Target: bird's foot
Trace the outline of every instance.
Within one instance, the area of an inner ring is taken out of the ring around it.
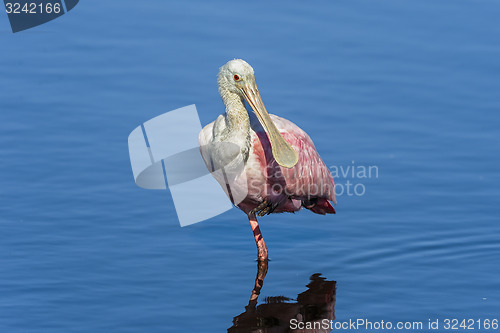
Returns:
[[[254,209],[251,212],[261,217],[272,213],[277,207],[278,205],[277,203],[273,203],[269,201],[267,199],[260,204]]]

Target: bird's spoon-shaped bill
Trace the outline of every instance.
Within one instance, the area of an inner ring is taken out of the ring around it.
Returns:
[[[273,156],[279,165],[288,168],[294,167],[298,161],[298,154],[289,143],[285,141],[285,140],[270,117],[264,105],[254,79],[252,79],[241,88],[246,101],[250,105],[269,137]]]

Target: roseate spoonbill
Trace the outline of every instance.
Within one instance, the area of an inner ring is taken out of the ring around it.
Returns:
[[[268,113],[263,103],[255,81],[254,70],[248,63],[239,58],[228,62],[220,68],[217,81],[219,91],[226,108],[225,113],[202,129],[199,136],[200,150],[206,165],[237,207],[247,214],[251,225],[258,250],[258,260],[268,260],[268,252],[258,224],[256,216],[263,216],[271,213],[294,212],[304,207],[318,214],[334,214],[335,211],[329,201],[335,202],[334,182],[331,174],[319,155],[310,137],[294,123],[282,118]],[[242,167],[237,168],[230,161],[234,160],[235,152],[231,147],[237,147],[237,154],[242,162]],[[213,172],[221,169],[233,174],[228,180],[227,175],[217,177]],[[235,202],[232,194],[243,191],[245,195],[242,200]],[[245,108],[245,100],[254,114]]]

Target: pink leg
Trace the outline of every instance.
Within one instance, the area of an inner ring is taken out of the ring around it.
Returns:
[[[258,250],[258,260],[261,261],[267,261],[268,259],[268,251],[260,230],[255,214],[255,213],[252,213],[252,212],[248,214],[250,224],[253,231],[254,236]]]

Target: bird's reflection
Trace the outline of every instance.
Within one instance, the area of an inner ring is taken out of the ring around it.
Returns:
[[[258,264],[258,270],[249,303],[245,308],[245,312],[233,318],[233,326],[227,330],[229,333],[258,332],[266,333],[297,332],[310,333],[329,332],[332,330],[326,327],[326,323],[335,319],[334,309],[336,297],[336,281],[328,281],[319,274],[313,274],[310,278],[310,282],[307,286],[307,290],[299,294],[295,300],[283,296],[269,297],[265,298],[263,304],[257,305],[257,301],[268,269],[268,261],[260,261]]]

